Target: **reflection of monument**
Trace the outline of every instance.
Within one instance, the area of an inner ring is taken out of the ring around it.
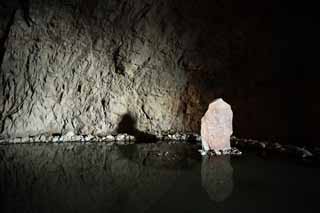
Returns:
[[[210,198],[215,201],[219,202],[223,201],[230,196],[233,190],[233,169],[230,163],[230,156],[224,156],[220,156],[210,157],[207,156],[203,158],[201,170],[202,186],[207,192]]]

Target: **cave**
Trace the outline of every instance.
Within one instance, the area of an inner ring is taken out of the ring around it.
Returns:
[[[299,5],[268,1],[240,0],[15,0],[0,0],[0,187],[2,212],[222,212],[233,212],[238,210],[270,212],[299,211],[315,212],[317,208],[316,196],[319,175],[320,151],[317,133],[317,122],[320,118],[319,101],[316,97],[319,79],[313,71],[317,66],[315,56],[317,35],[310,31],[316,27],[310,11]],[[241,155],[201,156],[201,120],[212,102],[222,97],[231,106],[233,113],[231,144]]]

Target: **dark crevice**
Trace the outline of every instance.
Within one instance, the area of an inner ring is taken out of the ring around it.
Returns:
[[[85,109],[85,112],[89,112],[91,106],[90,105],[86,107],[88,108]]]
[[[104,116],[107,117],[106,106],[105,108],[106,104],[106,100],[103,98],[101,101],[102,109],[103,107]]]
[[[80,83],[77,88],[77,92],[80,93],[81,93],[82,87],[82,85]]]
[[[152,120],[151,119],[147,113],[146,112],[144,108],[144,106],[142,106],[142,111],[148,120]]]
[[[8,39],[11,27],[13,25],[16,11],[15,11],[13,12],[12,13],[10,19],[5,29],[4,34],[2,38],[0,38],[0,73],[1,71],[1,66],[3,62],[4,56],[6,50],[5,43],[7,40]]]
[[[0,67],[2,63],[4,56],[6,50],[5,45],[6,40],[8,39],[11,27],[13,25],[16,12],[20,7],[21,9],[23,18],[29,27],[34,23],[30,16],[30,1],[28,0],[19,0],[19,5],[12,6],[12,8],[9,7],[4,3],[1,4],[1,7],[4,8],[9,9],[7,10],[12,11],[11,14],[9,21],[5,29],[4,34],[0,39]]]
[[[0,39],[0,75],[2,72],[2,65],[4,58],[4,57],[6,50],[6,46],[5,44],[8,38],[10,33],[11,27],[13,25],[16,11],[13,11],[11,15],[8,23],[5,29],[4,34]],[[4,115],[3,113],[4,109],[1,110],[0,121],[0,132],[1,134],[4,130],[5,125],[5,121],[8,116],[8,114]],[[8,95],[9,94],[5,94],[4,90],[5,86],[5,82],[6,84],[4,77],[2,76],[3,77],[2,82],[0,86],[0,88],[4,95]],[[6,97],[7,100],[10,97]],[[3,106],[4,108],[4,105]]]
[[[132,27],[131,27],[133,32],[137,32],[137,26],[147,15],[152,7],[152,5],[150,4],[146,4],[138,13],[135,18],[134,18]]]
[[[30,24],[34,24],[34,21],[31,19],[30,14],[30,1],[28,0],[19,0],[20,5],[22,9],[23,15],[23,17],[29,28],[32,25]]]
[[[61,104],[63,97],[64,92],[61,92],[59,98],[58,102]]]
[[[122,55],[121,57],[120,52],[122,45],[122,44],[118,47],[117,47],[113,54],[113,59],[115,70],[116,73],[122,75],[124,75],[125,71],[125,68],[122,62]]]
[[[26,79],[29,86],[29,88],[31,92],[31,98],[32,98],[35,92],[35,90],[32,79],[32,74],[30,72],[30,61],[31,55],[28,55],[26,66],[25,79]]]

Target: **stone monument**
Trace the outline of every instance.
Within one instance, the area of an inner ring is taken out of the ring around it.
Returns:
[[[210,103],[207,111],[201,120],[201,129],[202,147],[204,152],[211,150],[218,154],[226,150],[231,150],[230,141],[230,136],[232,135],[233,131],[232,125],[233,113],[230,105],[223,100],[224,99],[219,98]]]

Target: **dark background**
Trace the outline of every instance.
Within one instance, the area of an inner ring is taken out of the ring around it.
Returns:
[[[319,89],[318,60],[317,25],[314,17],[318,10],[316,6],[311,3],[305,4],[281,1],[275,1],[273,9],[273,35],[272,80],[278,85],[281,96],[281,105],[286,107],[288,127],[288,138],[291,143],[318,143],[318,133],[319,129],[318,125],[319,115]]]

